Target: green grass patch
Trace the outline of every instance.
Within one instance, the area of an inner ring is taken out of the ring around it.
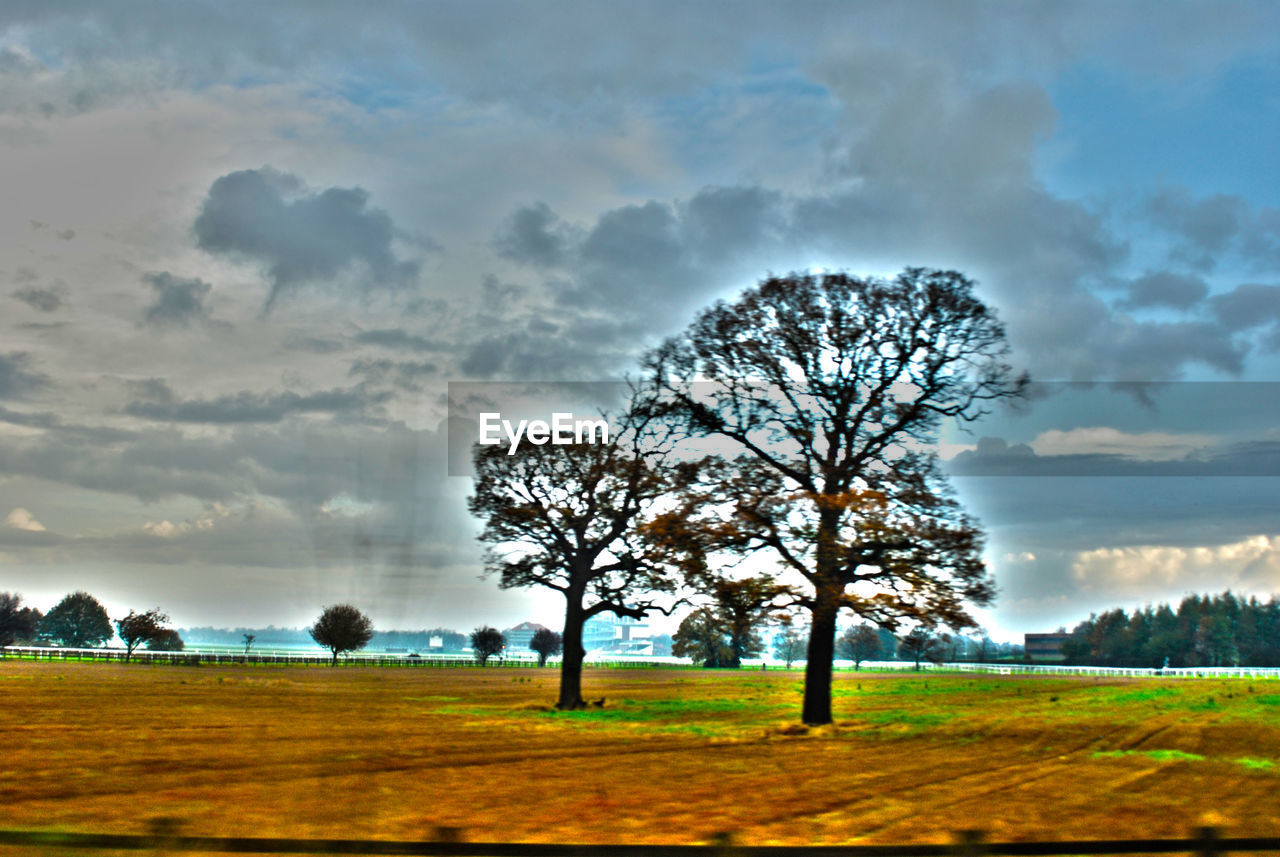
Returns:
[[[1267,770],[1275,767],[1275,762],[1269,759],[1250,757],[1240,757],[1235,759],[1235,763],[1247,769],[1254,770]]]
[[[1092,758],[1104,758],[1145,757],[1160,762],[1193,761],[1203,761],[1205,757],[1200,755],[1177,750],[1128,750],[1098,751],[1092,754]]]
[[[652,721],[687,719],[695,717],[705,719],[727,714],[776,712],[778,706],[751,699],[728,699],[722,698],[700,699],[681,699],[640,701],[623,699],[599,708],[588,708],[571,711],[549,711],[547,715],[592,720],[619,720]]]

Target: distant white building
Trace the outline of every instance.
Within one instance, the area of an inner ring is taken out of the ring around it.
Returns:
[[[584,623],[583,636],[583,647],[588,652],[596,651],[612,653],[636,655],[653,655],[653,645],[651,628],[647,622],[629,617],[619,617],[607,612]]]
[[[545,626],[531,622],[523,622],[503,632],[503,636],[506,641],[506,652],[509,657],[516,653],[530,651],[529,646],[534,634],[541,630],[548,630]]]

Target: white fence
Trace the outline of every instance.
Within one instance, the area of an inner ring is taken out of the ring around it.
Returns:
[[[1053,664],[981,663],[941,663],[921,662],[921,670],[940,671],[952,671],[1004,675],[1025,674],[1042,675],[1073,675],[1200,678],[1241,678],[1280,679],[1280,668],[1243,667],[1143,668],[1091,666],[1074,666]],[[863,661],[860,669],[878,671],[898,671],[915,669],[912,663],[900,661]],[[850,667],[853,662],[843,661]]]
[[[921,662],[920,670],[1005,675],[1086,675],[1116,677],[1235,678],[1280,679],[1280,668],[1242,667],[1148,668],[1081,666],[997,662],[991,663],[941,663]],[[263,650],[246,653],[204,650],[195,647],[179,652],[135,650],[130,659],[135,662],[184,665],[281,664],[304,666],[328,666],[332,659],[326,654],[280,650]],[[341,656],[337,661],[340,666],[374,666],[444,668],[450,667],[469,668],[479,666],[472,655],[464,653],[413,655],[395,653],[354,653]],[[124,649],[86,648],[9,647],[3,650],[4,656],[38,660],[124,661]],[[627,658],[592,652],[583,666],[610,669],[694,668],[687,660],[675,658]],[[860,670],[870,672],[901,672],[914,670],[914,663],[906,661],[862,661]],[[538,667],[536,658],[521,654],[489,659],[490,667]],[[742,671],[747,672],[760,667],[760,661],[744,661]],[[836,660],[835,667],[844,670],[853,669],[852,661]],[[547,661],[547,668],[559,667],[559,658]],[[769,669],[781,669],[780,665],[770,662]]]

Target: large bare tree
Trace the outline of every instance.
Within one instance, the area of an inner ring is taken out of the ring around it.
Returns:
[[[809,724],[831,723],[831,679],[837,614],[846,608],[885,628],[904,621],[969,625],[966,605],[989,603],[994,587],[981,559],[982,534],[950,495],[929,451],[944,419],[976,420],[997,400],[1019,395],[1025,383],[1005,362],[1008,350],[1002,325],[973,292],[973,283],[957,272],[911,268],[891,280],[855,277],[844,273],[798,274],[768,278],[732,304],[722,302],[703,312],[683,335],[668,341],[645,357],[648,379],[661,396],[660,414],[689,436],[721,439],[720,455],[686,470],[684,539],[698,542],[697,527],[705,527],[704,546],[747,553],[765,548],[809,585],[797,601],[812,614],[802,718]]]
[[[565,601],[560,689],[557,707],[566,710],[582,708],[583,625],[587,620],[604,613],[640,619],[653,610],[669,613],[674,604],[662,596],[680,584],[664,541],[647,537],[646,527],[667,491],[663,449],[632,410],[619,419],[607,443],[521,444],[513,452],[508,445],[475,445],[475,490],[468,507],[485,524],[480,539],[487,544],[486,571],[498,575],[501,588],[541,586],[561,593]]]

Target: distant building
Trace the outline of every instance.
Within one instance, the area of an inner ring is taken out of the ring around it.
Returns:
[[[530,643],[534,634],[541,630],[548,630],[542,625],[530,622],[524,622],[503,632],[506,643],[508,656],[518,652],[528,652]]]
[[[1061,651],[1062,644],[1071,638],[1071,634],[1058,632],[1060,633],[1029,633],[1025,635],[1025,654],[1029,660],[1041,662],[1063,662],[1065,658]]]
[[[651,630],[647,622],[628,617],[619,617],[612,614],[604,614],[593,618],[584,623],[583,634],[583,647],[586,652],[598,651],[612,653],[652,656],[654,652]]]

